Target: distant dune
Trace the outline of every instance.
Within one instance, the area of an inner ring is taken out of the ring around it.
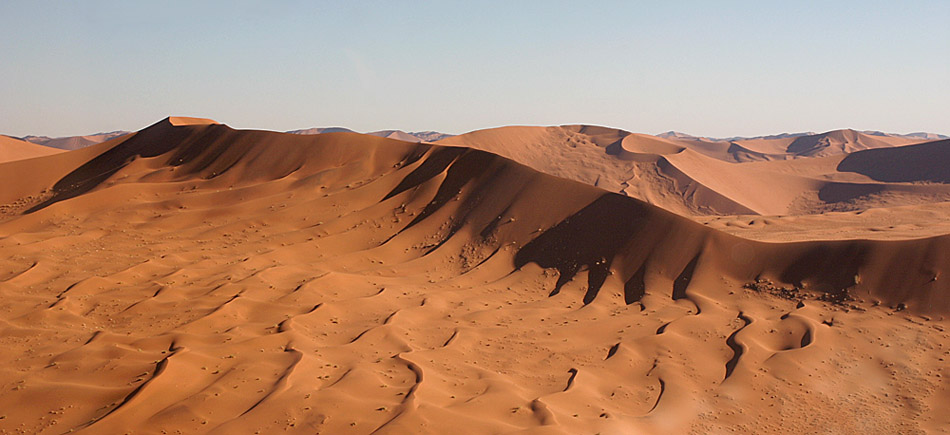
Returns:
[[[723,138],[713,138],[696,136],[681,132],[673,131],[669,131],[655,135],[658,137],[680,139],[701,139],[713,142],[726,142],[768,139],[766,140],[796,138],[806,136],[812,136],[819,135],[819,133],[813,132],[784,133],[772,135],[749,137],[745,137],[739,136]],[[929,140],[950,139],[950,136],[940,134],[924,132],[916,132],[903,134],[897,133],[887,133],[879,131],[860,131],[860,134],[893,138],[916,139]],[[845,130],[835,130],[824,134]]]
[[[432,142],[453,136],[452,135],[433,131],[413,132],[406,132],[399,130],[382,130],[380,131],[370,132],[365,134],[381,137],[383,137],[410,142]],[[354,131],[346,128],[338,127],[329,127],[325,128],[313,128],[288,131],[288,133],[309,135],[316,134],[343,132],[347,132],[354,133]]]
[[[113,131],[115,132],[101,133],[84,136],[75,136],[52,138],[44,136],[25,136],[23,140],[33,143],[49,147],[65,150],[74,150],[101,143],[114,138],[129,134],[129,131]]]
[[[658,137],[593,126],[563,126],[559,127],[508,127],[477,131],[445,139],[437,143],[464,145],[500,154],[549,174],[582,182],[640,199],[682,215],[698,216],[717,215],[796,215],[910,205],[950,200],[950,185],[917,185],[934,179],[909,173],[903,178],[858,177],[837,166],[843,159],[850,162],[861,157],[846,157],[869,149],[886,148],[890,156],[913,152],[914,148],[903,145],[920,143],[920,139],[872,136],[851,130],[840,130],[819,134],[739,141],[717,142],[674,133]],[[900,167],[912,172],[914,162],[908,161]],[[892,157],[879,160],[882,166]]]
[[[757,198],[738,187],[723,187],[733,176],[746,186],[771,173],[773,183],[806,183],[830,167],[867,185],[906,176],[875,167],[879,152],[893,152],[908,160],[941,156],[942,145],[926,144],[810,159],[821,164],[771,171],[765,166],[806,161],[738,163],[717,160],[672,140],[591,126],[497,128],[458,136],[453,147],[342,132],[307,135],[233,129],[209,120],[170,117],[140,131],[76,151],[0,164],[0,219],[0,387],[0,431],[35,433],[162,433],[442,433],[457,431],[476,433],[907,433],[946,430],[949,368],[943,359],[950,343],[950,233],[888,240],[819,240],[764,242],[738,237],[611,190],[615,186],[635,192],[732,207],[770,207],[786,199],[764,187]],[[944,174],[937,170],[922,173],[933,182]],[[759,165],[749,172],[726,168]]]
[[[8,136],[0,135],[0,163],[56,154],[62,151],[37,145]]]
[[[774,139],[735,140],[731,142],[741,147],[774,158],[788,158],[817,157],[844,154],[867,149],[906,145],[920,142],[925,139],[914,138],[883,136],[875,136],[851,130],[836,130],[826,133]]]

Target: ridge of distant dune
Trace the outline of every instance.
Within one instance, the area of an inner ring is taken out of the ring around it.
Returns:
[[[849,129],[835,130],[823,133],[799,136],[729,141],[744,148],[766,156],[770,159],[781,159],[811,157],[818,157],[851,153],[859,150],[906,145],[920,142],[925,139],[910,137],[876,136]]]
[[[57,154],[63,151],[45,147],[4,135],[0,135],[0,163],[50,155]]]
[[[288,131],[286,132],[292,134],[310,135],[328,133],[335,133],[342,132],[355,133],[355,131],[342,127],[320,127],[316,128],[301,129]]]
[[[112,131],[114,132],[100,133],[91,135],[62,137],[52,138],[44,136],[25,136],[23,140],[48,147],[70,151],[87,147],[129,134],[129,131]]]

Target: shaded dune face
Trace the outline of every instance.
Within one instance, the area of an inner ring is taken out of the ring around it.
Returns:
[[[755,242],[726,235],[634,199],[543,174],[493,154],[461,147],[441,147],[347,133],[302,136],[256,131],[236,131],[220,124],[162,122],[125,138],[63,174],[23,213],[0,222],[2,344],[12,351],[0,358],[0,429],[52,433],[85,428],[91,433],[133,431],[356,433],[442,432],[463,426],[475,432],[714,431],[729,427],[769,430],[828,427],[844,431],[861,429],[840,417],[855,401],[880,407],[872,427],[899,431],[939,423],[940,390],[926,389],[928,359],[904,359],[907,370],[870,385],[861,370],[845,367],[858,353],[870,365],[890,364],[895,358],[853,332],[862,328],[897,334],[892,346],[908,352],[915,346],[939,346],[942,332],[917,323],[883,324],[897,306],[911,313],[942,316],[950,309],[946,276],[950,243],[946,237],[892,242],[844,241],[779,244]],[[767,397],[770,403],[815,401],[815,411],[800,415],[760,406]],[[809,298],[783,299],[742,286],[765,282]],[[915,409],[887,406],[897,394],[918,397]],[[826,303],[844,294],[856,299],[853,307]],[[831,382],[849,387],[813,394]],[[854,354],[832,353],[843,344],[855,347]]]
[[[950,167],[947,163],[950,159],[950,140],[944,140],[902,147],[898,149],[885,148],[868,150],[853,153],[844,158],[839,164],[837,170],[844,172],[853,172],[865,175],[876,181],[889,182],[919,182],[950,183]]]

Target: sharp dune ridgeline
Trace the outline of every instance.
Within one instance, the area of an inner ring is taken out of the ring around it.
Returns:
[[[938,205],[947,194],[946,141],[871,136],[849,130],[785,139],[786,145],[643,135],[594,126],[505,127],[420,143],[398,134],[367,135],[345,132],[294,134],[234,129],[207,119],[171,117],[136,132],[73,151],[0,163],[0,228],[0,345],[0,432],[191,433],[443,433],[453,430],[488,433],[683,433],[826,431],[838,433],[941,431],[950,427],[944,408],[949,401],[950,234],[936,227],[905,229],[901,237],[865,237],[881,214],[940,217]],[[764,226],[797,235],[772,238],[762,226],[747,221],[780,214]],[[847,229],[826,222],[846,213]]]

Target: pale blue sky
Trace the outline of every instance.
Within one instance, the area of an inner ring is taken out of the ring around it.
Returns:
[[[950,133],[950,1],[686,1],[600,2],[348,1],[332,2],[278,1],[176,2],[3,0],[0,5],[0,133],[70,135],[121,129],[139,129],[170,114],[209,117],[237,128],[284,130],[320,126],[343,126],[362,131],[396,128],[457,133],[500,125],[590,123],[649,133],[676,130],[698,135],[727,136],[845,128]]]

